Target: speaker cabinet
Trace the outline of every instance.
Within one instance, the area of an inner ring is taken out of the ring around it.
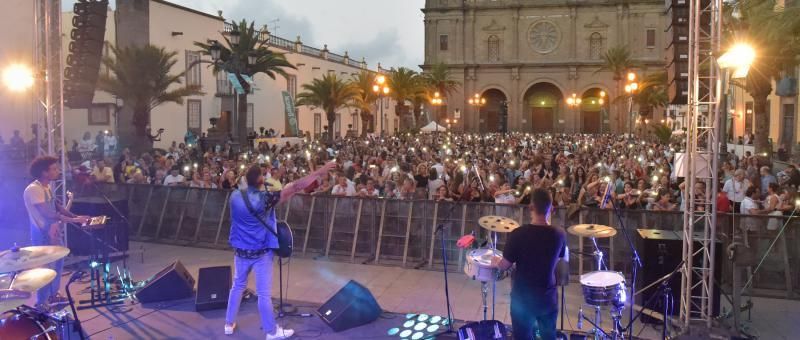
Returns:
[[[642,288],[654,282],[673,271],[682,262],[683,246],[683,233],[668,230],[638,229],[641,242],[639,247],[642,251],[640,255],[642,259],[641,279],[637,287]],[[680,311],[681,279],[681,273],[677,273],[671,277],[669,284],[674,303],[673,315],[677,315]],[[714,285],[713,292],[714,298],[713,315],[719,315],[720,303],[720,291],[718,285]],[[658,285],[642,293],[642,297],[636,300],[641,305],[648,301],[653,295],[658,293]],[[651,306],[645,306],[655,311],[661,313],[663,309],[663,299],[654,296],[655,303]],[[716,263],[722,263],[722,247],[718,242],[714,254]],[[646,322],[661,322],[643,314],[642,319]],[[716,282],[721,282],[721,271],[718,267],[715,273]],[[700,263],[702,254],[698,253],[693,258],[694,263]],[[700,295],[700,290],[693,291],[693,295]],[[694,248],[699,247],[699,242],[694,242]],[[699,279],[697,275],[693,274],[693,280]],[[694,237],[699,238],[699,234]]]
[[[187,298],[192,297],[195,280],[180,261],[176,261],[159,272],[149,279],[145,285],[136,292],[137,299],[142,303],[148,303]]]
[[[220,266],[218,267],[208,267],[199,269],[195,307],[195,311],[201,311],[226,308],[229,295],[232,283],[232,272],[230,266]]]
[[[322,320],[336,332],[338,332],[367,324],[376,320],[380,315],[382,311],[371,292],[365,287],[355,281],[351,280],[332,297],[321,306],[317,311]]]
[[[126,198],[112,198],[108,201],[102,197],[85,197],[73,199],[72,212],[80,215],[95,216],[110,216],[110,222],[103,228],[78,230],[74,225],[67,227],[67,244],[70,250],[71,254],[81,256],[128,251],[129,247],[129,240],[128,236],[129,226],[125,219],[129,216],[128,202]]]

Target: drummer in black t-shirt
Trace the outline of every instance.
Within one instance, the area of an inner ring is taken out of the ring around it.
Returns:
[[[550,340],[556,338],[556,322],[558,314],[558,303],[555,276],[555,268],[559,258],[567,256],[565,232],[560,229],[549,225],[548,217],[552,206],[552,198],[546,190],[536,188],[531,195],[531,222],[512,231],[505,246],[502,259],[498,259],[496,265],[503,270],[507,270],[516,263],[516,272],[512,279],[511,306],[510,315],[511,315],[514,339],[535,339],[537,331],[542,340]]]

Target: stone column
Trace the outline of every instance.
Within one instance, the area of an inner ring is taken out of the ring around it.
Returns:
[[[570,59],[575,61],[576,57],[577,31],[577,7],[572,5],[569,9],[569,13],[571,26],[571,30],[570,34],[571,38],[570,47]]]

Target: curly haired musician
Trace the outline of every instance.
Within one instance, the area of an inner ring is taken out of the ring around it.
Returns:
[[[510,232],[503,254],[503,258],[495,261],[497,266],[504,271],[510,269],[512,264],[516,264],[516,271],[512,278],[511,304],[510,309],[514,339],[531,340],[536,339],[537,330],[541,340],[554,340],[556,336],[556,323],[558,312],[558,304],[555,274],[557,261],[567,256],[565,231],[549,225],[549,216],[552,206],[552,199],[548,191],[536,188],[531,195],[531,223],[524,225]]]
[[[61,172],[58,159],[50,156],[41,156],[32,161],[29,168],[29,173],[35,180],[27,186],[23,193],[24,203],[29,216],[31,244],[35,246],[46,246],[51,245],[64,246],[64,228],[63,223],[74,223],[83,224],[87,222],[90,217],[74,215],[66,208],[55,201],[50,185],[51,182],[60,178]],[[37,291],[37,306],[49,309],[56,308],[69,302],[58,294],[63,263],[63,258],[50,264],[51,269],[56,270],[56,275],[53,281]]]
[[[225,330],[226,335],[232,334],[236,326],[235,322],[242,296],[247,284],[249,273],[253,270],[256,281],[256,291],[258,298],[258,308],[261,319],[261,326],[267,334],[266,340],[284,339],[293,335],[294,331],[277,325],[274,317],[270,291],[271,290],[274,249],[278,249],[278,240],[250,211],[243,199],[249,200],[256,213],[272,230],[276,230],[275,205],[288,200],[297,193],[302,191],[320,177],[326,176],[329,170],[336,166],[336,162],[331,162],[307,176],[290,183],[283,187],[274,179],[266,179],[258,165],[254,165],[247,169],[245,176],[248,188],[244,191],[235,191],[230,195],[231,227],[229,243],[235,252],[234,261],[234,280],[230,293],[227,308]],[[246,198],[242,195],[246,191]],[[266,186],[266,190],[261,190]]]

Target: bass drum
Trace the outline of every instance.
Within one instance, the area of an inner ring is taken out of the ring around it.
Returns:
[[[60,339],[57,332],[55,323],[48,319],[39,318],[35,315],[31,315],[14,310],[10,310],[0,315],[0,339],[20,339],[43,340],[53,340]]]

